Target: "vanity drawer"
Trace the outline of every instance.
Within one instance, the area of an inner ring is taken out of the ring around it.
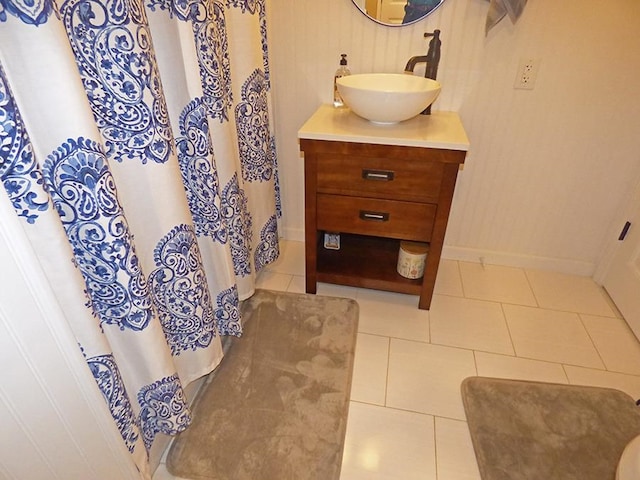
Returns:
[[[423,203],[416,203],[369,198],[322,194],[317,194],[317,229],[322,230],[418,241],[430,241],[437,209],[436,205]]]
[[[378,198],[382,198],[429,203],[438,203],[443,175],[443,164],[441,163],[411,159],[410,160],[325,154],[318,156],[317,185],[318,192],[357,196],[374,196]]]

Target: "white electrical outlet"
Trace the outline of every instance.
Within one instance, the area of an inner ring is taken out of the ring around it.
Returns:
[[[540,64],[540,59],[534,58],[524,58],[520,61],[514,85],[514,89],[533,89],[534,87]]]

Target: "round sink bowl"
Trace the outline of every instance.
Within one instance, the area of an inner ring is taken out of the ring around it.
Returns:
[[[640,435],[631,440],[625,448],[619,461],[616,473],[616,480],[631,480],[639,478],[640,472]]]
[[[387,124],[400,122],[415,117],[435,101],[441,89],[440,83],[434,80],[408,74],[396,74],[372,73],[350,75],[337,79],[337,88],[347,106],[356,114],[372,122]]]

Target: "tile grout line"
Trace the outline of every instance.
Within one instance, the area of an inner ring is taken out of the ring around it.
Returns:
[[[536,307],[539,308],[543,308],[540,306],[540,302],[527,272],[527,269],[523,268],[522,269],[522,270],[525,276],[527,283],[536,303]]]
[[[462,273],[460,267],[460,262],[456,260],[456,271],[458,275],[458,278],[460,282],[462,293],[463,298],[467,298],[465,290],[464,282],[462,277]]]
[[[387,337],[387,354],[386,371],[385,380],[384,399],[384,403],[383,407],[387,409],[388,391],[388,387],[390,375],[390,368],[391,346],[391,337]]]
[[[438,453],[437,432],[436,417],[432,415],[433,429],[433,446],[434,458],[435,472],[436,480],[439,478],[438,457]]]
[[[513,338],[513,336],[511,330],[504,307],[504,304],[500,304],[503,317],[506,326],[509,337],[515,358],[519,358],[517,352]]]
[[[442,419],[467,423],[466,419],[463,419],[449,416],[439,415],[432,413],[428,413],[416,410],[411,410],[411,409],[380,405],[380,404],[368,402],[360,400],[350,400],[350,403],[354,403],[364,405],[380,408],[391,411],[410,413],[427,417],[440,418]]]
[[[611,371],[608,366],[603,356],[597,346],[592,335],[584,321],[583,314],[577,313],[578,317],[582,326],[586,333],[591,343],[604,367],[605,371]]]
[[[474,365],[476,376],[480,376],[478,368],[477,358],[476,356],[476,352],[474,349],[472,352],[474,361]]]

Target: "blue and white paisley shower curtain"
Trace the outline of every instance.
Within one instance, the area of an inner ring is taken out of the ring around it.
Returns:
[[[279,211],[275,149],[271,128],[265,9],[263,0],[0,0],[0,194],[11,202],[31,242],[33,252],[46,273],[125,444],[145,478],[149,476],[147,453],[158,433],[174,434],[188,427],[191,420],[182,389],[187,383],[211,371],[223,358],[221,335],[241,335],[239,301],[253,294],[255,274],[278,257],[277,219]]]

